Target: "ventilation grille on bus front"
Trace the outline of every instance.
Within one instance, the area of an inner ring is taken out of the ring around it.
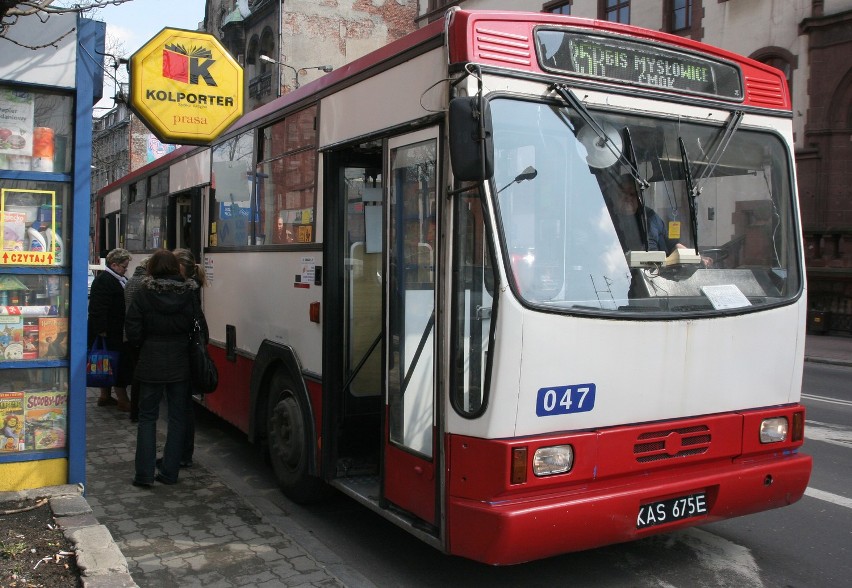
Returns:
[[[520,65],[529,66],[532,62],[531,41],[528,36],[497,31],[480,27],[476,27],[476,47],[480,58]]]
[[[634,446],[634,453],[638,463],[645,463],[704,454],[710,449],[711,435],[707,426],[697,426],[646,433],[641,434]]]
[[[760,106],[773,107],[786,107],[783,90],[780,83],[777,79],[755,78],[746,76],[745,80],[746,94],[746,98],[747,102]]]

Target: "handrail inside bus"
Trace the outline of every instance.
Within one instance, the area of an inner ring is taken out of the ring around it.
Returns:
[[[380,331],[367,351],[344,383],[343,390],[348,390],[352,383],[368,360],[372,353],[383,337],[383,332]]]
[[[424,348],[426,342],[434,324],[434,317],[435,315],[434,308],[426,325],[411,363],[404,378],[400,392],[400,396],[404,396],[411,378]]]

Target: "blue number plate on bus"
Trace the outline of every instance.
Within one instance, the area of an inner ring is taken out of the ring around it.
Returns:
[[[705,493],[698,493],[690,495],[647,504],[640,506],[637,521],[637,528],[642,529],[675,521],[707,514],[708,508]]]
[[[539,389],[537,394],[536,413],[539,417],[591,411],[594,407],[596,388],[595,384],[588,383],[564,386],[557,386]]]

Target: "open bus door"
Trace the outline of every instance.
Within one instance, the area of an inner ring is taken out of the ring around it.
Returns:
[[[190,249],[199,264],[201,249],[201,232],[198,228],[200,224],[192,221],[201,218],[201,209],[202,195],[200,187],[170,195],[168,206],[168,215],[171,220],[167,225],[167,245],[169,249],[182,248]]]
[[[436,343],[436,252],[438,129],[431,128],[391,139],[388,144],[387,279],[386,323],[388,328],[386,351],[386,384],[387,422],[384,453],[383,495],[386,500],[412,513],[433,526],[437,518],[436,495],[440,477],[436,449]]]
[[[438,475],[435,427],[435,350],[436,246],[437,128],[392,139],[383,153],[383,141],[372,141],[329,152],[327,176],[336,200],[346,208],[327,215],[328,262],[341,270],[328,272],[326,286],[324,373],[328,374],[323,410],[323,461],[333,467],[327,478],[350,495],[402,508],[431,525],[436,525]]]

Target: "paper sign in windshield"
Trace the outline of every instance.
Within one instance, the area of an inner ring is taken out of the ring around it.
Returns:
[[[701,290],[709,300],[715,310],[747,307],[752,304],[736,285],[731,284],[729,285],[723,285],[703,286]]]

